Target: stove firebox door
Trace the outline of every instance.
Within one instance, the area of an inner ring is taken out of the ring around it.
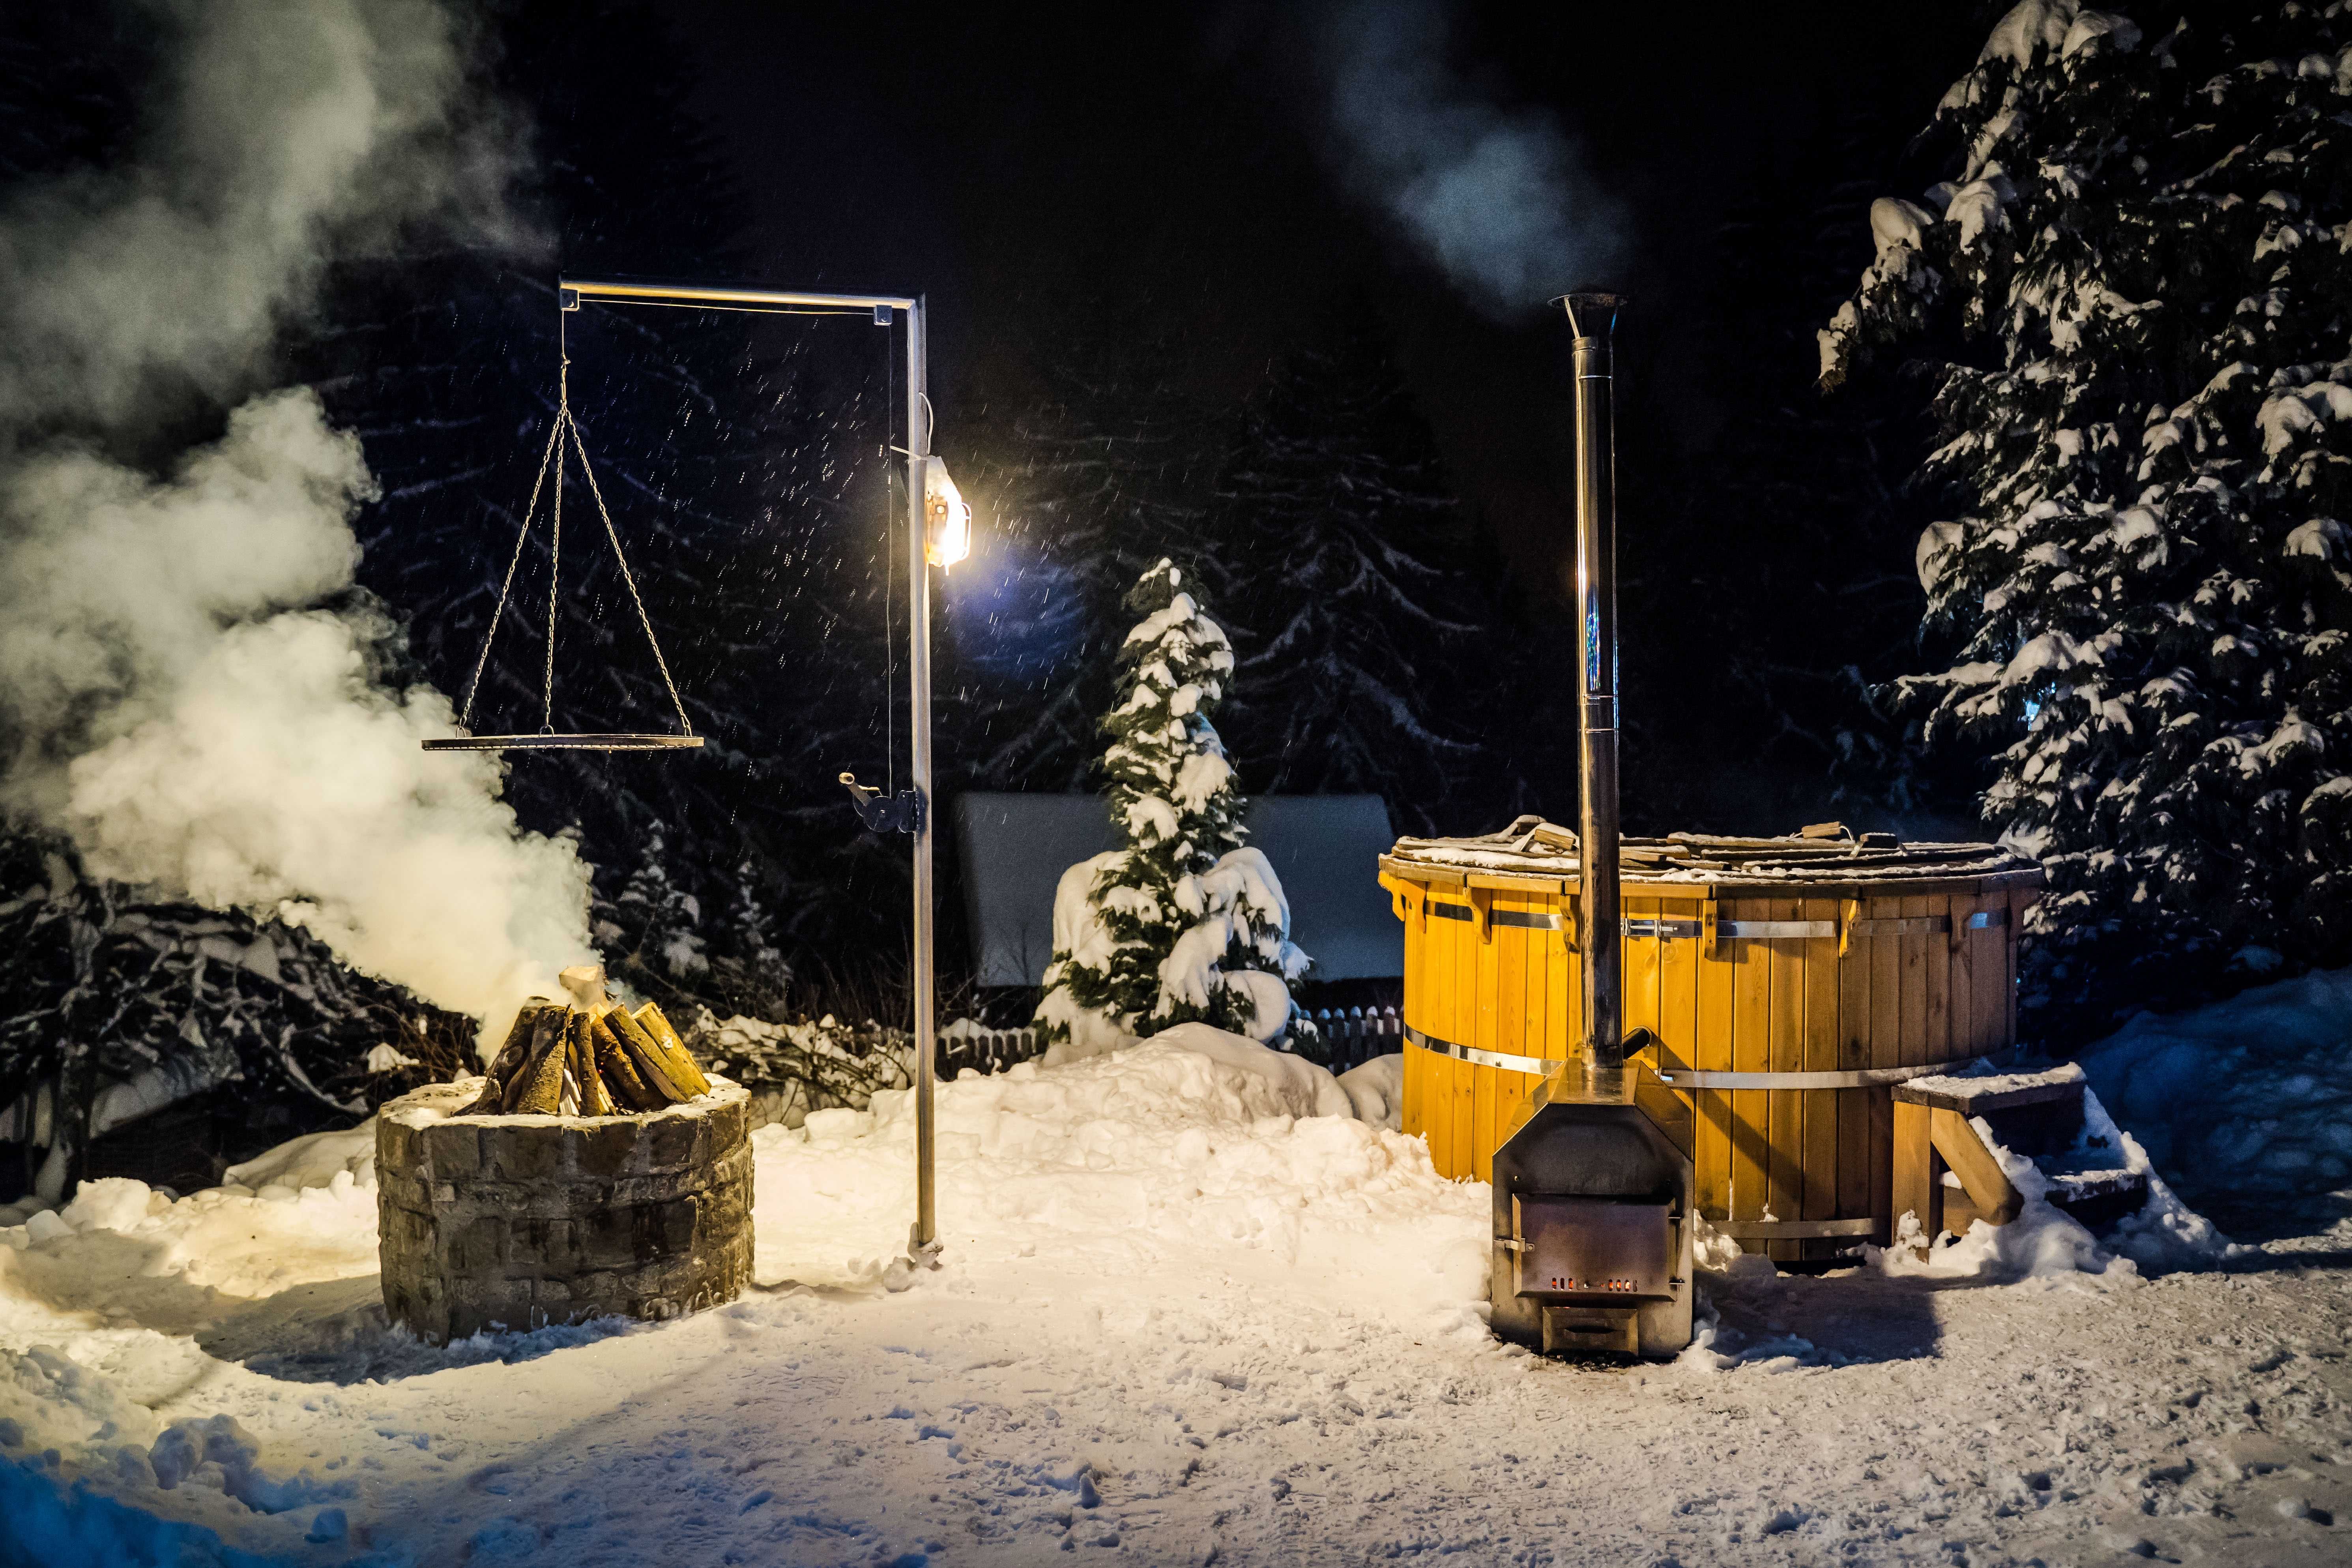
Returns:
[[[1558,1300],[1573,1296],[1591,1302],[1670,1300],[1674,1294],[1674,1235],[1671,1205],[1661,1202],[1538,1194],[1513,1194],[1513,1217],[1520,1296]]]

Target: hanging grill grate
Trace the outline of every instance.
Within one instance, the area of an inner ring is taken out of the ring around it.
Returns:
[[[587,455],[583,433],[568,400],[568,344],[561,348],[558,408],[500,592],[459,716],[460,731],[470,731],[471,716],[491,647],[510,596],[520,563],[544,493],[550,497],[551,551],[546,650],[542,686],[542,726],[536,733],[476,735],[469,732],[422,742],[427,752],[536,750],[622,752],[664,751],[702,748],[705,741],[693,731]],[[614,557],[677,714],[679,731],[555,732],[551,721],[557,606],[560,601],[560,571],[565,438],[567,434],[614,553]],[[560,345],[563,336],[563,316],[559,312]],[[547,483],[551,468],[555,480],[551,489]]]

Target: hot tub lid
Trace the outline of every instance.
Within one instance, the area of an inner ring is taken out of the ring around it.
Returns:
[[[2043,879],[2038,863],[1995,844],[1902,841],[1890,834],[1852,834],[1841,825],[1826,824],[1780,837],[1750,837],[1678,833],[1661,837],[1623,837],[1621,841],[1622,881],[1630,884],[1795,887],[1828,891],[1833,886],[1966,879],[2038,887]],[[1462,884],[1473,875],[1573,884],[1581,873],[1575,832],[1528,815],[1496,833],[1466,837],[1401,837],[1381,862],[1381,870],[1412,880]]]

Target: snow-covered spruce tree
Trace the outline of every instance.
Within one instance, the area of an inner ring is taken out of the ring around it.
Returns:
[[[1833,384],[1873,346],[1956,327],[1981,348],[1937,364],[1937,410],[1946,439],[1927,468],[1968,510],[1927,530],[1917,551],[1930,626],[1957,648],[1948,668],[1899,683],[1937,736],[2007,742],[1984,813],[2047,867],[2051,891],[2027,925],[2033,971],[2026,996],[2085,1028],[2127,1000],[2165,1000],[2239,974],[2352,959],[2352,533],[2344,520],[2352,499],[2352,20],[2343,4],[2146,5],[2134,21],[2062,0],[2029,0],[2002,19],[1975,68],[1940,104],[1935,128],[1953,142],[1952,179],[1927,193],[1937,212],[1890,198],[1873,208],[1878,258],[1822,338],[1823,381]]]
[[[1121,696],[1100,723],[1111,742],[1102,760],[1109,812],[1126,845],[1068,868],[1057,890],[1054,921],[1055,950],[1037,1016],[1058,1058],[1093,1054],[1181,1022],[1202,1021],[1266,1042],[1286,1036],[1294,1048],[1314,1045],[1313,1026],[1297,1011],[1286,987],[1310,962],[1288,939],[1288,909],[1278,881],[1262,852],[1244,847],[1243,802],[1212,719],[1235,663],[1226,635],[1198,606],[1179,569],[1163,558],[1144,573],[1124,602],[1141,620],[1129,632],[1118,656]]]

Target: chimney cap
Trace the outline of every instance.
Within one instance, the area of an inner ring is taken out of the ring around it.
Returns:
[[[1574,332],[1580,338],[1607,335],[1613,331],[1617,314],[1631,300],[1625,292],[1592,289],[1572,289],[1550,302],[1564,307]]]

